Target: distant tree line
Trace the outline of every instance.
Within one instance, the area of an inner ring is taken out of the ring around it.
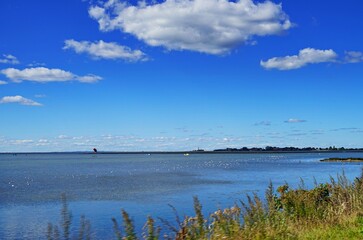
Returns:
[[[363,151],[363,148],[348,148],[340,147],[338,148],[334,146],[326,147],[327,148],[309,147],[300,148],[296,147],[281,147],[267,146],[264,148],[260,148],[254,147],[250,148],[246,147],[238,148],[233,148],[217,149],[213,151],[218,152],[218,151],[231,152],[277,152],[275,151],[281,152],[285,152],[314,151]]]

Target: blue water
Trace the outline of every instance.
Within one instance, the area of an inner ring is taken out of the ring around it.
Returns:
[[[48,222],[58,224],[60,220],[61,202],[61,193],[66,194],[73,217],[72,235],[76,235],[80,216],[84,214],[91,222],[93,236],[97,239],[112,239],[113,235],[111,218],[115,217],[121,223],[120,209],[125,209],[131,216],[140,235],[147,215],[163,218],[173,223],[175,216],[168,203],[174,206],[181,217],[193,214],[193,196],[199,196],[205,214],[213,212],[217,209],[231,206],[236,202],[245,199],[246,194],[256,193],[262,197],[270,181],[276,186],[287,182],[292,186],[297,186],[303,178],[307,187],[313,187],[314,179],[318,182],[324,182],[344,171],[348,179],[352,180],[361,174],[362,163],[337,163],[319,162],[320,159],[331,157],[363,157],[363,153],[290,153],[288,154],[193,154],[186,156],[179,154],[157,154],[153,155],[133,154],[118,155],[68,154],[0,154],[0,239],[45,239]]]

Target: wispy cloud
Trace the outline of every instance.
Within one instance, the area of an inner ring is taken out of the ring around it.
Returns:
[[[29,67],[43,67],[47,65],[45,63],[41,63],[33,61],[32,63],[26,65]]]
[[[62,135],[46,138],[42,137],[38,139],[21,138],[17,139],[8,139],[6,136],[0,137],[0,151],[91,151],[95,147],[100,151],[176,151],[191,150],[201,148],[201,149],[210,150],[231,147],[231,148],[277,146],[291,146],[304,147],[302,140],[307,139],[314,139],[314,136],[310,134],[310,131],[290,131],[285,133],[271,132],[264,134],[257,134],[253,136],[222,136],[218,137],[210,135],[191,136],[165,136],[161,135],[148,137],[132,135],[109,135],[111,134],[96,136],[78,136]],[[351,133],[357,135],[363,133],[356,131]],[[320,141],[314,146],[324,145]],[[326,143],[328,146],[334,144]]]
[[[286,135],[296,137],[301,136],[305,136],[308,134],[306,133],[291,133]]]
[[[60,135],[56,138],[59,139],[70,139],[72,138],[66,135],[62,134],[63,135]]]
[[[175,129],[175,130],[180,131],[184,133],[193,132],[193,130],[191,130],[186,127],[178,127],[176,128]]]
[[[0,58],[0,63],[9,64],[14,64],[12,65],[18,64],[20,63],[18,59],[14,56],[9,54],[3,54],[3,58]]]
[[[40,139],[34,144],[37,146],[49,146],[52,142],[50,140],[46,139]]]
[[[0,99],[0,104],[16,103],[21,105],[34,106],[41,106],[43,105],[30,99],[25,98],[19,95],[15,95],[17,96],[6,96]]]
[[[288,123],[299,123],[308,122],[306,120],[291,118],[283,122]]]
[[[300,50],[298,55],[289,56],[281,57],[276,57],[269,59],[266,61],[260,61],[260,65],[266,69],[270,69],[287,70],[297,69],[305,66],[309,64],[314,64],[328,62],[335,62],[338,56],[332,49],[326,50],[322,50],[310,48],[306,48],[301,50]]]
[[[99,23],[99,30],[105,31],[119,30],[133,35],[140,40],[151,46],[162,46],[169,50],[188,50],[210,54],[221,55],[228,53],[238,46],[251,42],[254,36],[263,36],[280,34],[292,27],[289,17],[285,14],[280,4],[276,4],[270,1],[255,3],[251,0],[230,1],[226,0],[168,0],[158,3],[155,1],[147,1],[139,1],[138,6],[132,6],[118,0],[111,0],[99,5],[90,6],[89,15]]]
[[[8,82],[0,80],[0,85],[4,85],[8,84]]]
[[[345,54],[345,62],[348,63],[356,63],[363,62],[363,53],[358,51],[346,51]]]
[[[343,127],[341,128],[332,129],[331,131],[335,131],[333,132],[338,131],[354,131],[359,129],[355,127]]]
[[[312,130],[309,132],[313,135],[321,135],[325,133],[325,131],[323,130]]]
[[[49,151],[62,151],[87,150],[91,151],[94,146],[101,151],[146,151],[189,150],[196,149],[201,146],[205,149],[213,149],[223,147],[235,147],[243,145],[241,144],[242,138],[232,137],[223,137],[217,138],[209,136],[182,137],[168,136],[141,137],[130,135],[123,135],[83,136],[76,136],[58,135],[60,136],[49,139],[42,138],[37,140],[27,140],[23,141],[19,140],[3,140],[4,144],[1,146],[14,145],[21,145],[23,150],[25,151],[29,149],[41,149]]]
[[[10,140],[10,144],[18,145],[29,144],[34,143],[34,140],[28,139],[19,139],[15,140]]]
[[[105,42],[101,40],[96,42],[82,41],[76,41],[71,39],[65,41],[65,45],[63,49],[71,49],[78,53],[84,53],[88,54],[92,57],[98,59],[109,59],[113,60],[120,59],[132,62],[140,61],[144,61],[148,60],[146,54],[139,50],[133,50],[126,46],[120,45],[114,42]]]
[[[22,70],[17,69],[13,68],[8,68],[0,71],[1,73],[14,82],[30,81],[43,83],[52,82],[78,81],[85,83],[93,83],[103,79],[99,76],[93,75],[91,74],[83,76],[79,76],[68,71],[60,69],[50,69],[43,67],[37,67],[35,68],[26,68]]]
[[[271,122],[269,121],[259,121],[261,122],[257,122],[253,125],[256,126],[270,126],[271,124]]]

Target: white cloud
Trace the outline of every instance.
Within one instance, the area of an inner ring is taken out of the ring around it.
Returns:
[[[60,135],[56,138],[61,139],[70,139],[70,137],[66,135]]]
[[[356,63],[363,62],[363,53],[358,51],[346,51],[345,54],[345,62],[348,63]]]
[[[49,146],[51,143],[52,142],[47,139],[39,139],[35,145],[38,146]]]
[[[81,42],[71,39],[65,41],[65,45],[63,49],[73,49],[77,53],[86,53],[93,57],[97,59],[101,58],[104,59],[112,59],[110,60],[121,59],[132,62],[139,61],[143,61],[148,60],[146,56],[142,51],[138,50],[131,50],[128,46],[123,46],[113,42],[105,42],[101,40],[96,42],[82,41]]]
[[[43,105],[30,99],[25,98],[19,95],[15,95],[17,96],[6,96],[1,99],[0,100],[0,104],[15,103],[22,104],[20,105],[37,106],[41,106]]]
[[[302,67],[308,64],[313,64],[327,62],[332,62],[336,61],[337,55],[333,50],[321,50],[310,48],[307,48],[300,50],[298,55],[289,56],[281,57],[275,57],[270,59],[266,61],[260,61],[261,66],[267,69],[271,69],[275,68],[281,70],[288,70],[297,69]]]
[[[13,144],[17,145],[28,144],[32,143],[35,141],[28,139],[21,139],[19,140],[11,140],[10,143]]]
[[[26,65],[29,67],[35,67],[46,66],[46,64],[44,63],[39,63],[34,61],[31,63]]]
[[[0,85],[4,85],[9,84],[5,81],[0,80]]]
[[[255,4],[252,0],[239,0],[235,1],[223,0],[167,0],[160,3],[153,3],[149,5],[144,2],[136,6],[131,6],[117,0],[111,0],[99,6],[92,6],[89,10],[89,15],[99,23],[99,29],[102,31],[111,31],[117,29],[135,36],[140,40],[151,46],[161,46],[171,50],[188,50],[218,55],[227,53],[238,46],[251,41],[254,36],[263,36],[280,34],[292,27],[288,17],[283,11],[281,4],[275,4],[270,1],[263,2]]]
[[[306,122],[306,120],[298,119],[291,118],[285,121],[283,122],[287,123],[301,123]]]
[[[102,77],[96,75],[90,74],[89,75],[81,76],[75,76],[74,80],[76,80],[80,82],[87,83],[92,83],[102,80]]]
[[[18,64],[20,63],[16,57],[12,55],[8,54],[9,55],[3,54],[3,58],[1,60],[0,58],[0,63],[9,64]]]
[[[0,71],[5,76],[15,82],[27,81],[42,82],[40,83],[53,82],[76,81],[88,83],[96,82],[102,79],[101,77],[94,75],[79,76],[67,71],[59,69],[50,69],[43,67],[38,67],[34,68],[26,68],[22,70],[17,69],[13,68],[8,68]]]

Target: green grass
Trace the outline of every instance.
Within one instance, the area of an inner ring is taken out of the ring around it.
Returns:
[[[319,239],[329,239],[333,240],[352,239],[352,240],[357,239],[363,239],[363,219],[360,215],[355,217],[346,218],[342,223],[335,225],[316,227],[307,232],[303,233],[300,238],[308,240]]]
[[[247,196],[247,200],[230,208],[220,209],[206,217],[202,214],[202,205],[196,196],[194,199],[195,216],[187,216],[181,220],[176,216],[176,226],[164,220],[161,221],[167,233],[160,237],[160,227],[156,226],[153,218],[149,216],[143,230],[142,238],[147,240],[166,239],[186,240],[199,239],[209,239],[213,240],[228,239],[357,239],[363,239],[363,175],[353,181],[349,182],[343,173],[335,179],[331,178],[329,183],[318,184],[312,189],[307,189],[302,181],[299,188],[293,189],[287,184],[278,187],[276,192],[271,183],[267,188],[264,199],[260,199],[257,195]],[[64,199],[61,226],[49,224],[48,229],[48,239],[70,239],[69,231],[72,218]],[[119,225],[115,219],[112,220],[114,224],[113,229],[116,239],[122,239],[133,240],[138,238],[133,223],[126,211],[122,210],[123,225]],[[90,223],[81,217],[81,228],[77,239],[90,239]]]

